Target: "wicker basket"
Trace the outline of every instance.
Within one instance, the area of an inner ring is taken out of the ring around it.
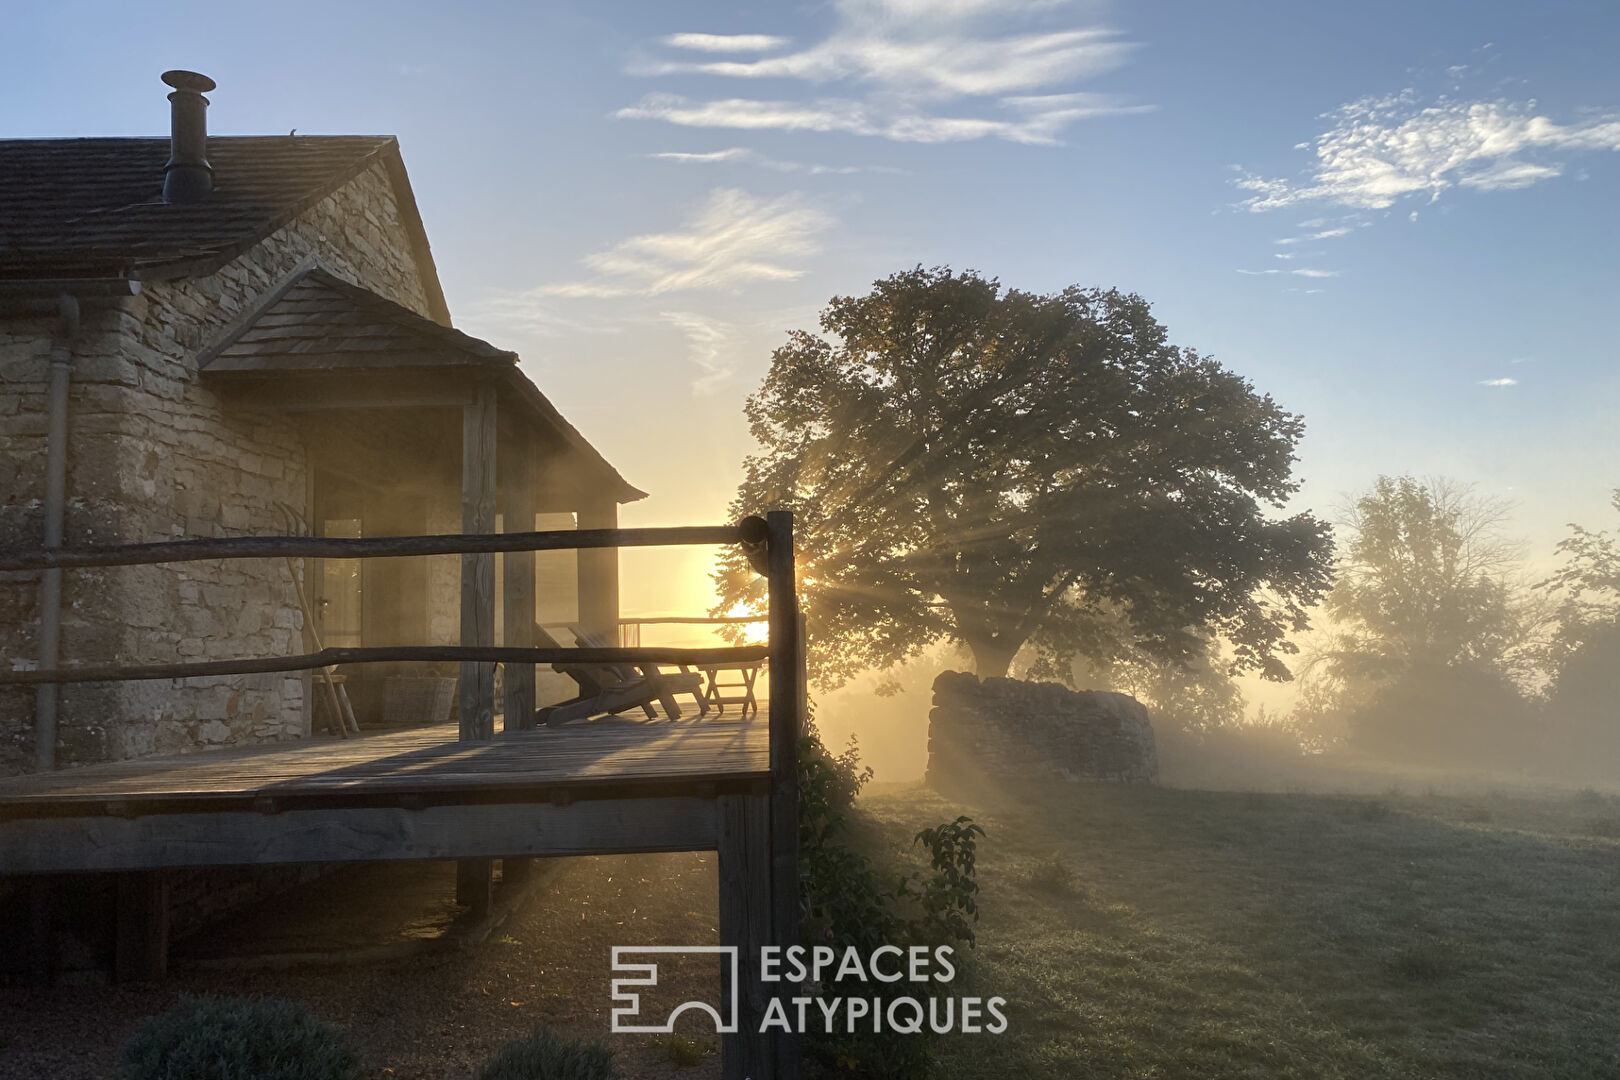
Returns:
[[[383,721],[387,727],[410,726],[445,723],[450,720],[452,707],[456,699],[458,680],[453,677],[429,677],[395,676],[385,679]]]

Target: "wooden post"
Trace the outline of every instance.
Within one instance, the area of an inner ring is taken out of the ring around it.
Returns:
[[[618,645],[619,593],[619,548],[579,549],[578,554],[578,599],[580,624],[607,644]],[[578,529],[617,529],[617,505],[610,496],[595,496],[577,509]]]
[[[491,383],[478,386],[476,403],[463,407],[462,533],[492,533],[495,529],[496,497],[496,390]],[[487,553],[462,555],[460,641],[464,645],[492,646],[494,642],[494,585],[495,555]],[[460,668],[460,737],[464,742],[493,738],[494,688],[494,664],[463,662]]]
[[[503,646],[529,647],[534,646],[536,557],[535,551],[522,551],[503,554]],[[509,474],[502,476],[504,531],[526,532],[535,530],[536,506],[535,475],[532,459],[534,448],[530,440],[521,440],[508,458]],[[504,731],[532,728],[535,708],[536,674],[533,663],[509,663],[504,666],[503,696]]]
[[[169,930],[169,875],[162,870],[121,873],[117,884],[114,977],[117,982],[152,981],[162,979],[167,973]]]
[[[722,1035],[722,1077],[727,1080],[788,1080],[797,1074],[777,1071],[778,1032],[759,1033],[769,994],[760,977],[760,947],[774,942],[771,924],[770,804],[768,795],[720,795],[716,801],[718,844],[719,924],[720,943],[737,948],[737,1032]],[[722,962],[722,1001],[729,1001],[732,993],[729,959]]]
[[[462,531],[466,533],[493,533],[495,528],[497,489],[497,398],[495,385],[485,381],[477,387],[474,403],[463,406],[462,486]],[[460,640],[463,645],[494,645],[495,557],[493,553],[462,555]],[[464,662],[460,664],[459,691],[459,740],[478,741],[494,738],[494,663]],[[489,859],[458,860],[457,901],[479,914],[489,911],[493,881],[493,861]]]
[[[805,693],[800,611],[797,596],[792,512],[772,511],[767,514],[768,535],[769,669],[769,757],[772,778],[770,816],[772,942],[785,947],[799,943],[798,804],[798,745],[804,722]],[[800,1041],[795,1035],[778,1037],[774,1048],[777,1073],[785,1079],[799,1076]],[[792,997],[797,988],[779,983],[781,997]]]

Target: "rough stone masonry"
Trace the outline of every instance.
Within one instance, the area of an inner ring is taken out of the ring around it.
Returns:
[[[934,681],[929,730],[928,784],[942,791],[971,786],[983,780],[1020,781],[1036,777],[1157,783],[1158,763],[1152,727],[1147,709],[1130,695],[1101,691],[1072,691],[1060,685],[1003,678],[980,679],[969,673],[945,671]]]

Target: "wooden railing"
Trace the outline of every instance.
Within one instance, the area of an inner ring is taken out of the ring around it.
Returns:
[[[768,660],[768,728],[770,791],[755,794],[763,821],[722,806],[720,840],[722,938],[727,940],[784,945],[799,941],[798,874],[798,748],[805,717],[803,638],[796,589],[792,514],[778,511],[724,526],[344,538],[294,536],[209,538],[108,546],[0,551],[0,572],[45,571],[245,558],[363,558],[457,554],[462,556],[462,640],[472,634],[493,642],[493,555],[502,552],[711,544],[740,544],[751,566],[768,580],[768,644],[709,648],[630,647],[592,648],[462,645],[327,648],[299,655],[153,664],[70,664],[35,670],[16,670],[15,658],[0,658],[0,685],[49,687],[72,683],[200,677],[320,669],[331,665],[391,661],[458,661],[462,663],[462,742],[493,738],[493,672],[495,664],[582,663],[717,663]],[[797,1076],[797,1039],[746,1029],[726,1038],[725,1075]],[[463,859],[458,869],[458,896],[490,887],[489,859]],[[756,1022],[766,989],[751,973],[752,957],[743,964],[745,1013]],[[769,900],[727,876],[745,875],[748,862],[763,857],[761,885]],[[467,703],[474,703],[478,715],[469,722]],[[35,735],[54,740],[54,730]]]

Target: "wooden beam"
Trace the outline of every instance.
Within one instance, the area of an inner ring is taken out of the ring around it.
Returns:
[[[770,767],[772,772],[769,840],[773,942],[784,947],[799,943],[798,800],[798,748],[807,715],[801,618],[797,594],[792,512],[772,511],[767,514],[769,534],[767,550],[770,660],[768,674]],[[781,1077],[799,1076],[800,1040],[791,1034],[776,1040],[774,1063]],[[795,991],[784,984],[779,988],[784,997],[792,997]]]
[[[765,659],[769,649],[765,646],[689,648],[679,647],[590,648],[458,646],[327,647],[317,652],[284,657],[254,658],[147,665],[82,665],[21,671],[0,669],[0,685],[22,685],[189,678],[308,670],[333,665],[405,661],[420,662],[517,663],[634,664],[655,663],[692,665]]]
[[[462,469],[462,532],[487,534],[495,532],[498,488],[498,400],[494,383],[485,381],[478,384],[475,402],[463,408]],[[484,647],[495,645],[495,554],[463,554],[461,560],[461,585],[460,644]],[[494,738],[495,664],[463,661],[459,668],[459,737],[462,742],[488,740]],[[457,869],[457,903],[469,908],[476,917],[489,913],[492,899],[494,865],[490,858],[460,860]]]
[[[723,1080],[773,1080],[780,1075],[776,1063],[778,1033],[759,1033],[769,997],[761,977],[760,947],[777,942],[772,925],[773,912],[770,852],[770,797],[755,795],[723,795],[717,801],[718,839],[719,928],[720,944],[737,948],[737,1032],[721,1035]],[[722,965],[722,1000],[731,1000],[730,963]]]
[[[536,555],[531,550],[502,554],[503,610],[502,646],[531,648],[535,643],[534,631],[536,610]],[[502,477],[504,525],[507,531],[533,531],[536,516],[533,458],[533,447],[529,439],[514,440],[513,452],[506,459],[509,467]],[[536,672],[534,663],[518,662],[504,664],[503,697],[504,730],[520,730],[532,727],[536,705]]]
[[[462,527],[464,533],[490,534],[495,532],[497,469],[496,423],[497,407],[495,385],[486,382],[479,385],[476,403],[463,409],[462,478]],[[494,554],[463,554],[461,562],[461,598],[460,641],[462,645],[494,647]],[[494,665],[489,662],[462,662],[460,672],[460,738],[464,741],[486,740],[494,736]]]
[[[696,796],[631,797],[583,799],[561,806],[551,802],[453,804],[411,809],[393,807],[293,810],[269,814],[250,810],[146,815],[129,818],[108,816],[0,819],[0,865],[7,874],[43,874],[71,871],[123,871],[189,867],[385,860],[487,858],[714,850],[717,842],[715,799]]]
[[[119,874],[117,886],[114,977],[117,982],[155,981],[167,975],[168,960],[170,879],[165,871],[141,871]]]
[[[493,902],[494,878],[494,863],[491,858],[477,859],[461,859],[457,861],[456,894],[456,903],[469,909],[469,913],[476,918],[481,918],[490,912]]]
[[[578,587],[580,624],[604,641],[618,643],[619,593],[619,558],[617,549],[581,548],[578,553]],[[618,506],[611,496],[598,495],[584,503],[577,510],[579,530],[616,530]]]
[[[738,526],[719,525],[633,529],[586,529],[470,535],[462,533],[416,536],[349,538],[331,537],[252,537],[209,538],[119,545],[0,551],[0,572],[157,564],[224,559],[271,558],[361,558],[540,550],[727,544],[739,542]],[[615,521],[615,511],[593,516]]]

